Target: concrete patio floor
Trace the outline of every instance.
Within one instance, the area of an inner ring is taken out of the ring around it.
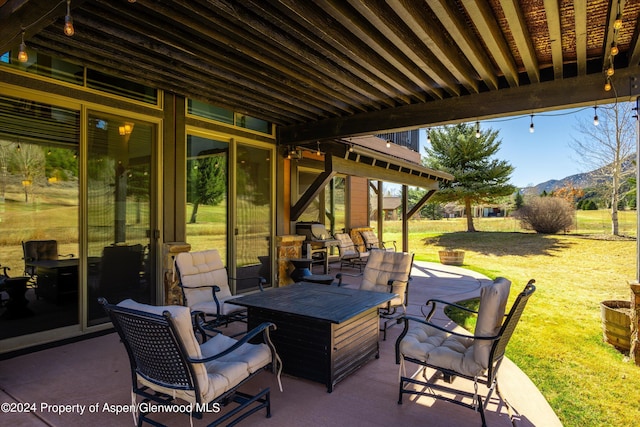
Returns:
[[[130,369],[126,353],[116,334],[111,334],[0,361],[0,403],[29,404],[35,411],[27,413],[7,412],[4,404],[0,416],[0,424],[10,426],[126,426],[134,423],[131,413],[115,414],[104,405],[129,405],[131,401]],[[263,410],[241,422],[241,426],[419,426],[479,426],[481,422],[479,414],[457,405],[424,397],[405,397],[403,405],[398,405],[398,367],[395,363],[394,346],[402,327],[397,326],[389,329],[386,341],[380,341],[380,358],[372,361],[336,385],[333,393],[327,393],[326,386],[286,375],[282,376],[283,392],[279,391],[275,376],[268,372],[262,373],[241,389],[251,393],[267,387],[271,388],[272,418],[266,419]],[[507,359],[499,372],[500,391],[517,413],[510,416],[504,403],[494,393],[486,411],[488,426],[561,426],[560,422],[544,398],[523,372]],[[485,277],[470,270],[433,263],[415,262],[412,274],[408,310],[409,314],[419,315],[426,299],[432,298],[459,301],[479,295],[480,288],[491,282]],[[182,415],[157,414],[156,420],[175,426],[190,426],[190,418]],[[452,327],[451,321],[441,311],[435,315],[435,321]],[[455,383],[469,390],[473,387],[462,379],[457,379]],[[212,420],[193,420],[193,426],[203,426]],[[65,409],[76,412],[60,413],[55,405],[68,405]],[[520,292],[523,284],[512,284],[512,292]],[[415,372],[416,366],[408,363],[407,372]],[[76,411],[84,405],[86,411],[81,415]],[[536,304],[535,294],[528,304]],[[484,386],[479,387],[480,394],[486,392]],[[333,268],[332,273],[338,273],[340,268]]]

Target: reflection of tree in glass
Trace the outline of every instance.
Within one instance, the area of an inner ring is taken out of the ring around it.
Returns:
[[[47,150],[45,170],[47,178],[55,178],[59,181],[66,181],[73,177],[78,177],[78,160],[75,151],[69,149],[57,148],[52,148]]]
[[[34,185],[38,184],[45,176],[45,160],[44,153],[41,147],[31,144],[21,144],[17,143],[14,150],[12,150],[9,160],[9,173],[17,175],[21,177],[21,184],[23,188],[25,196],[25,203],[29,202],[29,195],[33,195]]]
[[[226,158],[222,156],[212,156],[198,159],[194,163],[194,167],[191,168],[192,174],[192,185],[190,186],[193,190],[190,196],[193,206],[191,217],[189,223],[196,223],[199,204],[215,205],[219,203],[223,200],[226,193],[227,182],[226,177]]]

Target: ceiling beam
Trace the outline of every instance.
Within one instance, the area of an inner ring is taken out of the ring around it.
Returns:
[[[500,2],[507,22],[511,30],[511,34],[518,50],[531,83],[539,83],[540,79],[539,66],[535,51],[522,10],[516,0],[501,0]]]
[[[507,43],[488,3],[484,1],[470,0],[462,0],[462,3],[476,28],[496,63],[510,86],[514,87],[519,85],[519,80],[517,66]]]
[[[445,36],[445,33],[440,30],[440,24],[427,13],[427,8],[422,4],[419,5],[415,2],[407,0],[388,0],[387,2],[393,10],[406,24],[415,34],[422,44],[428,48],[436,57],[470,93],[479,92],[477,77],[473,69],[461,59],[464,57],[457,55],[450,55],[454,41]]]
[[[578,76],[585,76],[587,73],[587,0],[574,0],[573,4],[575,20],[576,56]],[[555,0],[549,0],[552,2]]]
[[[498,80],[495,74],[493,66],[489,57],[484,54],[484,50],[474,33],[470,29],[457,10],[451,0],[432,0],[428,5],[456,44],[462,53],[469,61],[471,65],[485,83],[489,89],[493,90],[498,89]]]
[[[616,89],[605,93],[603,89],[604,80],[602,74],[598,73],[582,77],[568,78],[536,84],[487,92],[425,103],[399,107],[391,110],[360,114],[345,118],[329,119],[302,125],[285,126],[279,129],[279,143],[285,144],[361,135],[365,135],[389,131],[397,131],[490,118],[528,114],[533,112],[590,105],[596,102],[600,104],[616,101],[616,92],[618,101],[631,99],[640,95],[640,89],[637,83],[640,76],[640,67],[636,66],[616,71],[613,81]]]
[[[563,55],[561,30],[559,0],[544,0],[544,6],[547,20],[547,24],[549,35],[554,75],[554,79],[561,79],[563,76]]]

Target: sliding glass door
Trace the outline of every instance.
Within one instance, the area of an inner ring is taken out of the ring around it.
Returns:
[[[153,179],[153,147],[156,140],[156,125],[144,121],[97,112],[90,112],[88,118],[87,203],[87,233],[88,325],[105,322],[105,314],[97,302],[99,297],[104,297],[111,303],[117,303],[128,297],[144,303],[154,303],[156,298],[155,277],[155,257],[156,239],[152,185]]]

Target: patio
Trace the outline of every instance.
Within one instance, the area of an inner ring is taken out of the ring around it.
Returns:
[[[35,404],[36,410],[30,413],[2,413],[3,424],[18,426],[109,426],[130,425],[133,421],[131,413],[115,413],[104,405],[127,405],[131,403],[129,366],[125,352],[114,332],[107,335],[33,353],[0,362],[0,402]],[[302,419],[306,426],[346,425],[353,426],[424,425],[440,425],[475,426],[480,424],[480,415],[455,405],[426,398],[406,399],[403,405],[397,405],[398,383],[398,367],[395,363],[394,343],[402,328],[394,327],[389,330],[387,340],[380,342],[380,358],[372,361],[336,385],[332,394],[321,384],[282,375],[283,392],[279,392],[276,377],[267,372],[245,385],[247,389],[271,387],[272,418],[266,419],[263,411],[250,417],[240,424],[247,426],[300,426]],[[494,393],[487,409],[487,424],[494,426],[560,426],[559,420],[535,386],[511,361],[505,360],[500,372],[500,390],[517,413],[510,417],[506,407]],[[420,315],[421,306],[429,297],[458,301],[479,295],[480,288],[490,282],[486,277],[466,269],[416,261],[413,268],[408,310],[409,314]],[[155,417],[170,425],[189,425],[188,417],[165,414]],[[449,321],[442,312],[433,317],[444,325]],[[54,405],[66,405],[67,413],[59,413]],[[206,425],[206,420],[193,420],[193,426]],[[521,284],[513,284],[512,292],[519,292]],[[535,295],[530,303],[536,304]],[[340,270],[334,266],[333,273]]]

